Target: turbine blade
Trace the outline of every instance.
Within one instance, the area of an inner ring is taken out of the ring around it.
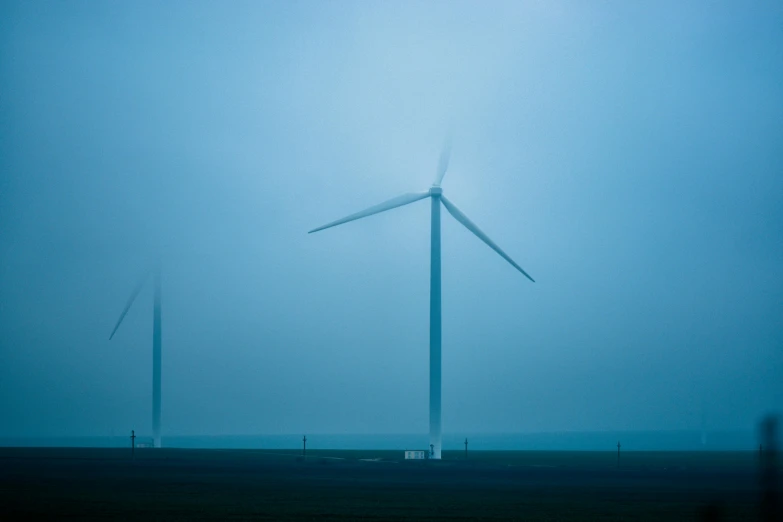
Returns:
[[[445,197],[445,196],[441,196],[441,201],[450,214],[458,221],[507,261],[529,279],[533,282],[535,282],[533,278],[529,275],[495,243],[482,231],[463,213],[452,203]]]
[[[451,148],[451,136],[449,135],[446,139],[439,160],[438,168],[437,172],[436,179],[434,186],[440,186],[448,168],[450,156]]]
[[[348,222],[366,217],[412,203],[430,196],[430,191],[418,193],[408,193],[402,195],[348,216],[311,230],[307,233],[312,233],[342,224]]]
[[[116,332],[140,291],[148,276],[150,272],[145,272],[145,273],[136,286],[133,291],[112,332],[109,338],[110,341]]]

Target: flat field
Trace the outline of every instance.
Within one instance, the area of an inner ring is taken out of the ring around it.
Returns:
[[[445,452],[443,461],[404,461],[402,451],[309,451],[304,459],[300,451],[156,449],[137,449],[133,460],[129,449],[53,448],[0,448],[0,511],[16,521],[27,518],[97,520],[521,520],[537,521],[704,520],[705,507],[714,504],[720,509],[720,520],[757,521],[760,497],[758,459],[754,452],[622,452],[619,467],[615,452],[576,452],[472,451],[467,459],[459,451]]]

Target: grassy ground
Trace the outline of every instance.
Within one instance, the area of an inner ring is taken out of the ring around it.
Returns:
[[[718,502],[722,510],[722,520],[758,520],[758,472],[755,453],[624,452],[619,467],[614,452],[472,452],[466,461],[462,452],[444,452],[443,462],[402,461],[400,451],[309,451],[304,460],[299,451],[138,449],[132,461],[129,449],[0,448],[0,512],[10,514],[13,520],[35,516],[46,519],[117,520],[491,520],[639,520],[700,520],[706,504]]]

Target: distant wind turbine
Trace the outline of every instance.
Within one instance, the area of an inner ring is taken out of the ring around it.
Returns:
[[[161,349],[161,287],[160,262],[158,261],[151,270],[146,271],[132,293],[109,338],[111,340],[122,322],[148,277],[152,272],[154,289],[153,306],[153,409],[152,415],[153,443],[155,448],[161,448],[161,435],[160,431],[161,423]]]
[[[432,458],[440,460],[442,445],[441,414],[441,259],[440,224],[440,203],[458,221],[529,279],[534,282],[530,276],[448,199],[444,195],[440,186],[448,167],[451,147],[451,143],[448,138],[439,159],[435,181],[430,189],[424,192],[410,193],[405,194],[311,230],[307,233],[312,233],[399,207],[427,198],[431,198],[431,265],[430,288],[430,398],[429,404],[430,422],[430,445],[432,449]]]

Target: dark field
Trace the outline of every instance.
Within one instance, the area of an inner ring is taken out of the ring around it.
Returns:
[[[130,449],[0,448],[0,511],[14,519],[26,519],[35,515],[48,519],[221,520],[313,520],[317,519],[410,520],[633,520],[703,520],[705,506],[718,501],[722,520],[758,520],[759,483],[758,456],[752,452],[624,452],[618,469],[614,452],[472,452],[467,462],[462,452],[444,452],[443,462],[402,461],[402,451],[309,451],[305,460],[296,451],[137,449],[135,461],[130,459]]]

